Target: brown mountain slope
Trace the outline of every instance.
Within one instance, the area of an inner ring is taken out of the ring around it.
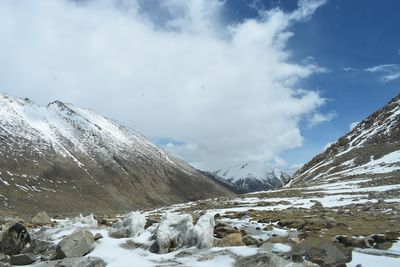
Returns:
[[[51,213],[102,212],[117,212],[194,200],[228,195],[232,193],[183,161],[157,147],[141,135],[91,111],[57,101],[50,104],[46,107],[37,106],[28,99],[15,99],[5,94],[0,94],[0,210],[7,210],[25,214],[45,210]]]

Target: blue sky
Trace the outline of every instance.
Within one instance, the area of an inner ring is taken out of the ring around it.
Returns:
[[[400,78],[389,81],[382,81],[383,73],[369,72],[364,70],[375,66],[393,64],[399,66],[396,73],[400,73],[400,15],[400,1],[392,0],[379,1],[369,0],[351,0],[347,1],[337,0],[330,0],[315,13],[309,21],[296,24],[291,29],[295,34],[290,40],[288,46],[293,53],[293,60],[303,60],[309,57],[320,65],[326,68],[327,72],[314,75],[302,81],[301,86],[321,91],[322,97],[329,99],[322,110],[337,113],[333,119],[310,128],[304,122],[301,127],[305,146],[282,153],[281,157],[291,162],[303,162],[310,159],[324,148],[326,144],[332,142],[349,131],[350,124],[361,120],[385,104],[400,93]],[[257,16],[257,12],[254,8],[253,1],[244,1],[227,0],[230,10],[231,19],[236,20]],[[296,8],[297,3],[291,0],[281,1],[256,1],[256,6],[268,8],[278,7],[288,11]]]
[[[309,160],[326,146],[347,132],[351,123],[361,120],[396,96],[400,91],[400,15],[400,2],[395,0],[376,1],[368,0],[225,0],[80,0],[0,1],[0,90],[17,97],[28,97],[42,106],[56,99],[92,109],[141,133],[200,169],[214,170],[249,161],[270,161],[285,169],[290,169]]]

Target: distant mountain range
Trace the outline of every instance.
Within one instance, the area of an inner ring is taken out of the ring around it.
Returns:
[[[271,168],[267,162],[248,162],[242,164],[218,170],[219,171],[214,172],[214,178],[223,182],[236,191],[234,192],[243,193],[277,189],[282,187],[290,181],[291,176],[279,169],[275,168]]]
[[[305,186],[322,184],[350,180],[365,180],[366,185],[375,185],[396,184],[400,184],[400,95],[390,101],[387,105],[375,112],[357,125],[348,133],[331,145],[323,152],[315,157],[295,173],[291,186]]]
[[[142,135],[98,114],[94,111],[58,101],[53,102],[45,106],[38,106],[28,99],[14,98],[0,92],[0,209],[9,209],[27,213],[33,213],[39,210],[54,212],[98,211],[113,212],[149,207],[218,196],[231,195],[230,191],[183,161],[153,144]]]

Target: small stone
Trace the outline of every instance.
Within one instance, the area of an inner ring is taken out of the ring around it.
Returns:
[[[0,262],[3,263],[7,263],[10,261],[10,257],[11,256],[7,255],[0,253]]]
[[[95,242],[96,241],[103,238],[103,235],[100,233],[96,233],[94,237]]]
[[[390,249],[392,246],[393,245],[392,242],[384,242],[382,243],[376,243],[374,247],[374,248],[384,250]]]
[[[248,246],[257,246],[257,247],[261,245],[262,242],[260,241],[256,238],[250,235],[247,235],[243,237],[242,240],[243,243]]]
[[[233,233],[225,236],[221,239],[216,240],[214,241],[214,245],[218,247],[239,246],[245,246],[245,245],[242,240],[242,237],[240,233]]]
[[[325,219],[325,224],[328,229],[336,227],[338,224],[334,218],[329,217]]]
[[[11,264],[14,265],[28,265],[33,263],[37,261],[38,260],[36,256],[33,254],[30,253],[26,254],[20,254],[11,256],[10,261]]]
[[[267,225],[266,228],[265,226],[263,230],[266,231],[273,231],[273,229],[274,229],[272,224]]]

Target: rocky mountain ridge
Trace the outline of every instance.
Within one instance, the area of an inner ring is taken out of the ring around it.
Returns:
[[[315,157],[295,173],[293,181],[291,183],[292,186],[304,185],[309,184],[330,183],[337,180],[360,179],[374,179],[373,183],[380,184],[398,184],[400,175],[400,95],[393,99],[386,105],[363,120],[348,133],[340,138],[323,152]]]
[[[282,187],[290,181],[291,176],[287,174],[281,170],[277,168],[271,168],[267,162],[249,162],[219,170],[213,173],[216,175],[215,179],[221,180],[235,187],[237,192],[242,193],[277,189]]]
[[[142,135],[127,128],[114,121],[104,117],[91,110],[79,108],[71,104],[55,101],[44,107],[36,105],[30,100],[13,98],[4,93],[0,94],[0,208],[32,213],[39,210],[70,212],[88,210],[114,211],[148,207],[223,195],[230,195],[229,191],[183,161],[153,144]]]

